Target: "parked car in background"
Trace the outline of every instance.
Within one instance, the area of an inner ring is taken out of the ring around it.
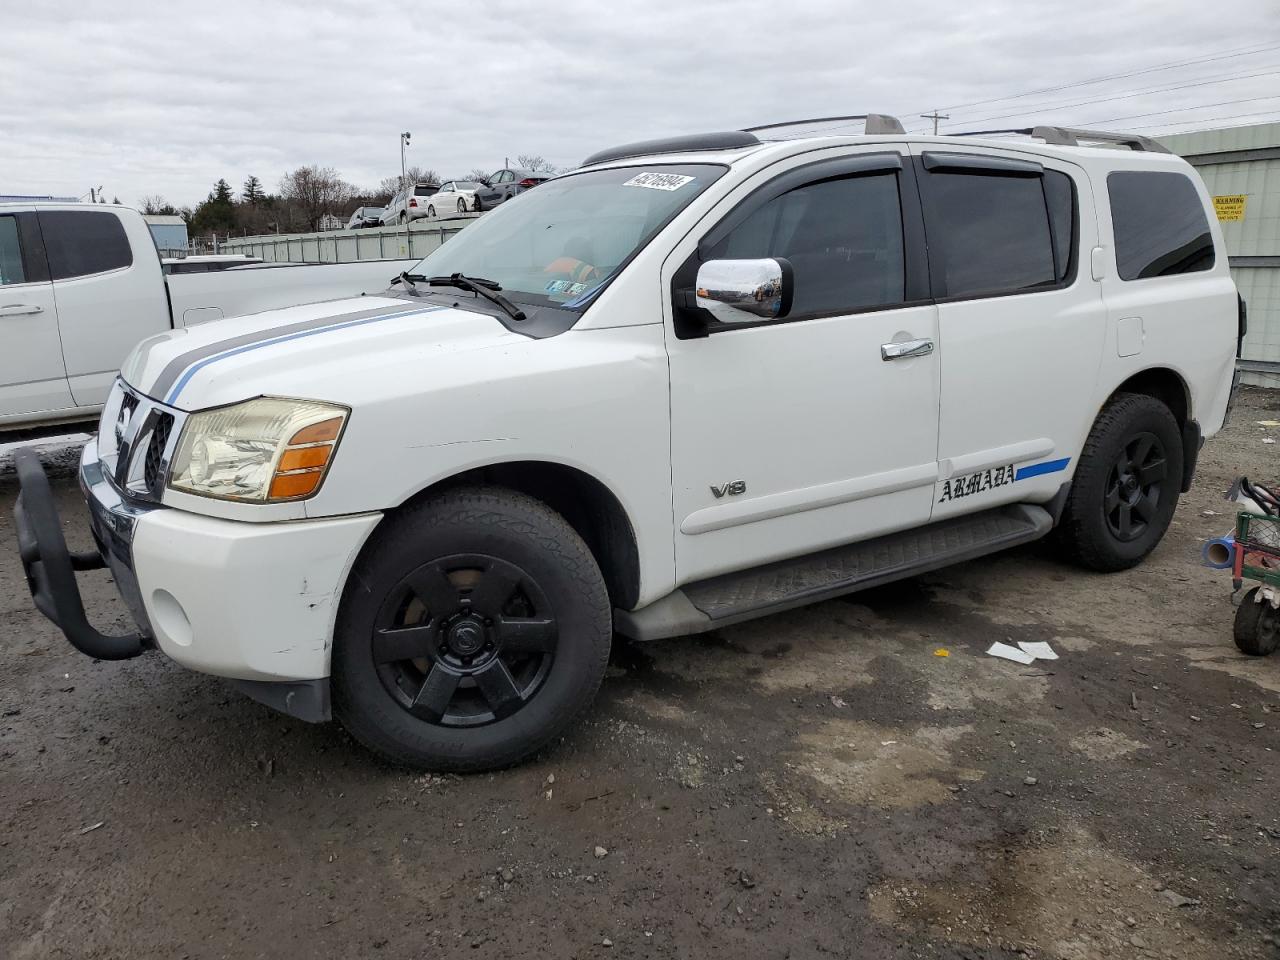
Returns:
[[[444,182],[428,204],[427,217],[449,216],[455,213],[464,213],[476,210],[476,193],[485,187],[481,182],[467,180],[454,180]]]
[[[382,217],[386,208],[379,206],[365,206],[356,208],[347,224],[347,229],[357,229],[371,227],[376,227],[382,225]]]
[[[540,171],[506,168],[497,171],[489,177],[481,189],[475,193],[476,204],[474,208],[478,211],[491,209],[508,199],[551,178],[555,174],[545,171]]]
[[[428,215],[427,210],[429,199],[440,189],[440,185],[424,182],[417,182],[410,188],[403,189],[395,195],[385,208],[380,218],[380,223],[384,225],[402,224]]]

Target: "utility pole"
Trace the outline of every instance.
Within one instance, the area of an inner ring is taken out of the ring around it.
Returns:
[[[400,136],[400,147],[402,171],[401,184],[401,191],[409,190],[407,182],[406,149],[411,138],[411,132],[403,132]],[[409,193],[404,199],[406,256],[411,258],[411,240],[409,232],[410,220],[408,212],[409,208]]]
[[[938,133],[938,126],[939,120],[950,119],[950,115],[941,115],[935,107],[935,110],[932,114],[920,115],[923,119],[933,119],[933,133],[936,137]]]

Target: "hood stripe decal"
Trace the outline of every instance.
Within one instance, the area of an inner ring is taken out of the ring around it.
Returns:
[[[331,316],[259,331],[215,343],[186,353],[172,361],[162,371],[152,388],[151,395],[158,396],[165,395],[165,403],[173,406],[182,390],[197,372],[215,362],[260,348],[327,332],[385,320],[449,309],[443,306],[424,308],[410,306],[388,312],[385,308],[360,311],[335,317]]]

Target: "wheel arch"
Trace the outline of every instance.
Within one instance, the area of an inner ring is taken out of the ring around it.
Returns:
[[[533,497],[561,515],[583,539],[600,568],[613,606],[629,610],[637,604],[640,593],[640,567],[638,541],[631,521],[620,500],[604,482],[579,468],[551,461],[521,460],[494,463],[461,471],[439,480],[413,494],[384,517],[379,526],[391,522],[402,510],[445,490],[468,486],[497,486]]]
[[[1150,367],[1131,375],[1111,392],[1104,403],[1104,407],[1115,399],[1117,395],[1125,393],[1146,395],[1161,402],[1172,412],[1180,427],[1184,427],[1192,417],[1193,410],[1191,393],[1186,379],[1170,367]]]

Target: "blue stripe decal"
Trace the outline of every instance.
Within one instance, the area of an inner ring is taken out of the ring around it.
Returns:
[[[317,328],[250,344],[203,359],[187,369],[171,390],[165,402],[173,406],[181,391],[195,374],[212,363],[254,350],[285,342],[389,319],[415,316],[447,309],[449,307],[439,306],[415,311],[400,311]]]
[[[1068,457],[1017,468],[1014,479],[1016,481],[1046,474],[1064,471],[1072,458]]]

